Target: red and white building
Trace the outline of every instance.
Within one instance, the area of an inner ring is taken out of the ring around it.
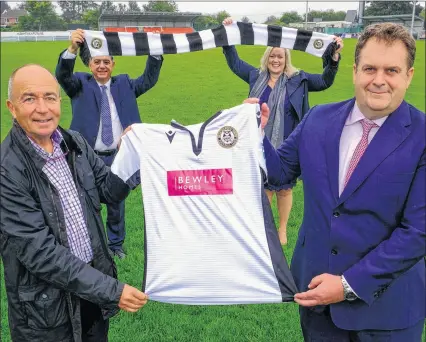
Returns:
[[[1,13],[1,18],[0,23],[1,27],[8,27],[16,25],[19,21],[19,17],[24,16],[25,16],[29,13],[25,10],[21,10],[7,9]]]

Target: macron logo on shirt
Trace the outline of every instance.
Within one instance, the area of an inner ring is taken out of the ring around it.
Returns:
[[[176,132],[174,132],[170,130],[171,131],[165,132],[165,133],[170,143],[172,143],[174,137]]]
[[[193,170],[181,170],[167,171],[167,178],[168,192],[169,196],[183,196],[206,195],[222,195],[233,194],[233,187],[232,168],[226,168],[224,169],[215,169]]]

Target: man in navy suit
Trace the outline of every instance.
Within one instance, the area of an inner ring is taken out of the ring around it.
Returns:
[[[91,58],[89,65],[91,73],[73,72],[77,52],[84,39],[84,30],[78,29],[71,34],[71,43],[67,50],[61,52],[56,69],[56,76],[65,93],[70,97],[72,106],[72,118],[70,129],[80,132],[99,156],[103,159],[106,165],[110,166],[117,151],[117,145],[124,130],[132,124],[141,122],[136,99],[154,86],[158,79],[163,60],[162,56],[149,56],[144,73],[136,79],[132,79],[126,74],[111,76],[115,63],[111,56],[101,56]],[[107,232],[109,243],[109,247],[114,254],[120,258],[125,258],[123,246],[125,236],[124,201],[119,204],[107,206]]]
[[[300,293],[295,295],[295,301],[300,304],[300,318],[305,341],[365,341],[420,342],[425,318],[425,287],[426,221],[425,185],[426,177],[425,114],[403,100],[414,74],[415,41],[403,26],[389,23],[368,26],[360,37],[356,47],[353,75],[355,98],[347,101],[317,106],[311,109],[297,128],[276,151],[265,137],[264,148],[269,182],[274,185],[287,184],[302,174],[304,185],[304,215],[293,257],[291,269]],[[266,125],[268,108],[262,104],[262,126]]]

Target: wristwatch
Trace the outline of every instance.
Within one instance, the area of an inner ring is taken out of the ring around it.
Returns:
[[[344,295],[344,299],[348,301],[353,301],[357,299],[358,298],[356,294],[354,293],[352,289],[343,276],[341,276],[341,279],[343,287]]]

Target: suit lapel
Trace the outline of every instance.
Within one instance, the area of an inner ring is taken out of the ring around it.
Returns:
[[[120,109],[119,95],[119,91],[118,86],[114,77],[112,77],[111,82],[110,91],[111,89],[111,94],[113,98],[114,102],[117,112],[119,119],[120,117]],[[121,119],[120,120],[121,122]]]
[[[92,88],[95,99],[98,109],[98,113],[100,113],[100,106],[101,108],[100,102],[102,94],[101,93],[100,88],[94,77],[92,76],[91,80],[89,82],[90,87]]]
[[[339,154],[340,140],[343,128],[347,118],[354,105],[355,100],[353,99],[343,106],[339,112],[338,112],[331,118],[326,131],[326,144],[325,142],[327,167],[329,180],[332,193],[335,202],[336,204],[339,196]]]
[[[286,86],[286,90],[289,101],[293,107],[297,115],[299,122],[302,121],[303,115],[302,116],[303,109],[302,111],[303,104],[305,100],[304,97],[308,95],[307,83],[302,81],[307,80],[305,73],[299,74],[289,79]],[[299,89],[300,86],[301,90],[298,94],[294,93]],[[305,88],[307,89],[302,89],[302,87]]]
[[[289,79],[286,86],[287,88],[288,95],[291,96],[296,90],[302,82],[306,79],[307,79],[306,75],[304,73],[300,73],[290,78]]]
[[[339,205],[345,201],[365,180],[380,164],[391,153],[406,139],[410,132],[410,130],[405,127],[411,125],[411,119],[409,115],[409,109],[407,103],[403,102],[396,111],[391,114],[380,128],[368,146],[365,152],[361,158],[339,199],[338,204]]]

